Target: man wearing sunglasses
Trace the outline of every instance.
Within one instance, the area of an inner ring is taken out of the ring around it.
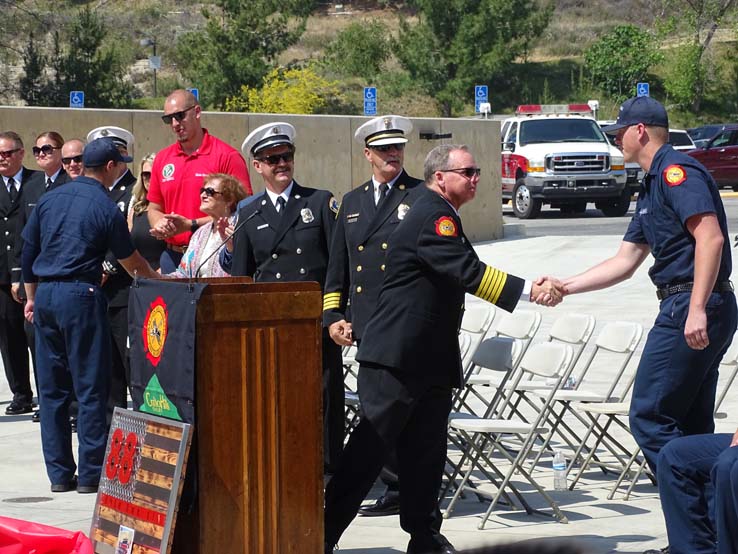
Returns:
[[[81,175],[84,169],[82,153],[85,145],[85,142],[79,139],[71,139],[66,141],[62,147],[62,165],[68,175],[71,179],[75,179]]]
[[[23,206],[25,191],[28,183],[38,172],[25,168],[22,163],[25,152],[21,137],[13,131],[0,132],[0,233],[0,349],[7,380],[14,397],[5,410],[5,415],[17,415],[31,412],[33,408],[29,366],[29,345],[24,331],[23,308],[13,296],[11,270],[14,266],[14,248],[18,230],[17,226]]]
[[[386,272],[373,313],[365,324],[356,357],[359,363],[358,388],[363,416],[348,441],[338,469],[325,488],[325,554],[330,553],[354,517],[391,451],[396,449],[401,484],[400,525],[410,536],[407,554],[452,554],[457,551],[440,532],[442,521],[438,500],[447,452],[447,423],[452,401],[452,390],[462,385],[462,369],[458,335],[466,293],[472,294],[509,312],[523,299],[555,306],[561,299],[561,293],[552,281],[526,281],[481,262],[464,233],[458,210],[475,197],[480,175],[475,159],[465,145],[440,145],[429,152],[424,164],[425,185],[418,188],[414,204],[391,237],[386,256]]]
[[[295,128],[288,123],[277,122],[264,125],[251,132],[243,142],[242,151],[250,157],[253,168],[262,176],[266,190],[238,211],[238,222],[245,224],[234,236],[232,247],[228,246],[225,250],[232,250],[232,263],[228,266],[226,253],[221,265],[234,276],[252,276],[257,282],[302,281],[316,281],[324,286],[337,203],[331,192],[304,187],[294,181]],[[324,462],[326,470],[335,466],[343,446],[344,403],[341,349],[330,338],[326,330],[323,335]]]
[[[148,216],[151,227],[151,234],[157,238],[166,241],[167,247],[161,258],[161,273],[170,273],[175,271],[189,242],[191,234],[201,225],[210,222],[210,217],[200,211],[200,190],[203,185],[203,176],[214,173],[224,173],[237,177],[248,195],[253,194],[245,161],[237,150],[210,134],[201,124],[201,108],[193,94],[185,90],[176,90],[167,97],[164,107],[163,121],[175,135],[176,142],[158,153],[153,164],[150,186],[147,196],[149,201]]]
[[[111,335],[112,347],[111,386],[108,401],[108,419],[112,418],[114,407],[127,407],[129,377],[128,344],[128,297],[132,279],[109,250],[103,262],[103,275],[102,290],[108,302],[108,318]],[[136,179],[126,163],[118,163],[119,174],[108,190],[108,196],[117,206],[122,214],[126,217]],[[133,147],[135,138],[133,134],[124,128],[113,126],[101,126],[90,131],[87,136],[88,143],[100,138],[109,138],[116,145],[122,157],[129,157]]]
[[[365,325],[374,310],[385,273],[385,257],[391,235],[412,205],[414,197],[413,192],[422,181],[410,176],[404,169],[404,149],[413,126],[409,119],[393,114],[370,119],[356,130],[354,138],[363,148],[364,156],[370,165],[372,173],[371,178],[360,186],[344,195],[337,219],[336,230],[332,244],[324,298],[323,321],[334,341],[341,346],[351,345],[354,341],[360,342]],[[399,513],[399,487],[396,458],[392,453],[381,476],[387,490],[371,505],[360,508],[359,514],[366,516],[393,515]]]

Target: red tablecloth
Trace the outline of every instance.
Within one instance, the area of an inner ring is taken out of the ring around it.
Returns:
[[[92,544],[85,534],[79,531],[74,532],[36,523],[0,516],[0,554],[94,554]]]

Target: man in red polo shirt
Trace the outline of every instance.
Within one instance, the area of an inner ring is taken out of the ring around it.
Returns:
[[[248,195],[253,194],[246,164],[240,152],[212,135],[201,124],[201,107],[193,94],[185,90],[176,90],[166,98],[162,119],[166,125],[170,125],[177,141],[158,153],[153,165],[148,195],[149,205],[148,214],[152,235],[167,242],[167,248],[161,256],[161,272],[166,273],[175,271],[188,244],[191,235],[200,225],[208,222],[210,218],[200,211],[200,192],[204,176],[213,173],[227,173],[239,179]]]

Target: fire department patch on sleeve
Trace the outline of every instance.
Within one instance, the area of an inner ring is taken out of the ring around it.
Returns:
[[[453,237],[458,236],[456,224],[454,220],[450,217],[444,216],[435,221],[435,228],[436,234],[440,236]]]
[[[678,165],[669,165],[664,171],[664,178],[668,186],[672,187],[681,185],[686,179],[686,171],[682,166]]]

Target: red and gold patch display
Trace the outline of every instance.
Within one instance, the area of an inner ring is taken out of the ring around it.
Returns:
[[[454,237],[458,236],[458,233],[455,221],[451,217],[445,216],[436,220],[435,225],[435,230],[437,235],[441,236],[450,237]]]
[[[673,164],[667,167],[664,171],[664,178],[667,184],[671,187],[681,185],[686,179],[686,171],[682,166]]]

